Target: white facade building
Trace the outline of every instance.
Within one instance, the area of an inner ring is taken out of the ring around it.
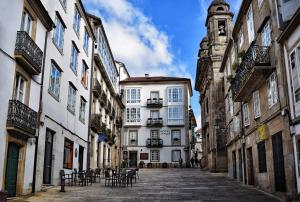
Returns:
[[[0,96],[1,100],[0,111],[1,116],[0,125],[0,192],[6,190],[10,197],[27,194],[31,193],[33,184],[34,162],[38,121],[39,101],[43,67],[43,59],[45,55],[45,40],[53,26],[52,20],[39,0],[21,0],[11,1],[5,0],[0,3],[1,14],[0,23],[1,36],[0,39],[0,57],[1,61],[0,80]]]
[[[122,141],[123,145],[123,159],[130,167],[140,165],[141,160],[148,166],[161,166],[164,162],[171,166],[178,165],[180,157],[182,158],[184,163],[189,159],[189,114],[190,98],[192,94],[191,84],[189,79],[168,77],[150,77],[147,75],[144,77],[130,77],[119,82],[124,95],[125,110],[124,115],[123,137]]]
[[[47,41],[44,77],[42,91],[42,112],[40,121],[36,175],[36,191],[40,190],[43,185],[58,185],[60,182],[59,170],[64,169],[67,174],[75,169],[80,170],[86,170],[87,158],[89,126],[90,84],[90,72],[92,67],[93,45],[94,36],[88,21],[82,4],[80,0],[57,1],[41,0],[55,24],[55,29],[49,33]]]

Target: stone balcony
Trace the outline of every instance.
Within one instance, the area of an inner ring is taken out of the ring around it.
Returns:
[[[34,137],[36,132],[37,126],[38,113],[21,102],[17,100],[10,100],[9,103],[7,122],[6,127],[7,125],[7,130],[14,132],[17,134],[21,135],[23,138],[27,138]]]
[[[17,33],[17,37],[15,47],[15,56],[16,60],[20,63],[29,74],[33,75],[37,75],[41,73],[41,70],[43,58],[43,52],[28,34],[27,32],[23,31],[18,31]]]
[[[231,87],[233,95],[234,102],[241,102],[251,94],[253,90],[259,87],[269,74],[272,71],[270,53],[270,47],[253,45],[249,47],[249,48],[242,60],[242,61],[238,68],[234,77],[231,82]]]

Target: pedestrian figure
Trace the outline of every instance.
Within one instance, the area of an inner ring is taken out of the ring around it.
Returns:
[[[199,166],[199,162],[198,158],[195,158],[195,165],[197,169]]]
[[[191,165],[193,169],[194,167],[194,163],[195,161],[193,156],[190,161],[191,161]]]
[[[182,168],[182,165],[183,161],[181,157],[179,159],[180,168]]]

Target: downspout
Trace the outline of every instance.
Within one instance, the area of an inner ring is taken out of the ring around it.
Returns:
[[[39,126],[41,121],[42,107],[43,89],[44,76],[45,68],[45,64],[47,45],[47,41],[48,35],[50,31],[48,29],[45,36],[44,46],[43,59],[42,71],[40,88],[39,103],[38,115],[37,128],[37,136],[35,136],[36,142],[35,140],[35,144],[34,163],[33,170],[32,189],[32,193],[35,193],[36,189],[36,176],[37,162],[38,144],[39,136],[40,132],[40,128]]]
[[[90,169],[90,145],[91,127],[91,115],[92,99],[92,95],[93,81],[94,65],[94,41],[93,39],[92,46],[92,55],[91,70],[90,87],[89,92],[90,90],[89,105],[89,116],[88,121],[89,119],[88,130],[88,137],[87,154],[87,169]]]

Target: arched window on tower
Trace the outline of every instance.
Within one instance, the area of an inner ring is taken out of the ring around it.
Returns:
[[[226,36],[226,25],[225,21],[218,21],[218,36]]]
[[[224,8],[223,7],[219,7],[218,6],[217,11],[224,11]]]

